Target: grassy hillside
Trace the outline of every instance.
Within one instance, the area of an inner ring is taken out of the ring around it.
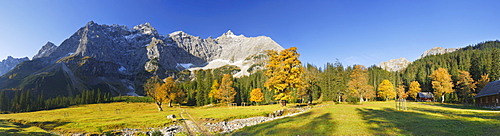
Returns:
[[[244,128],[234,133],[233,135],[500,135],[500,112],[492,112],[472,111],[461,109],[456,109],[425,105],[414,103],[408,103],[409,111],[396,111],[394,102],[371,102],[361,105],[351,105],[345,104],[331,105],[312,110],[300,115]]]

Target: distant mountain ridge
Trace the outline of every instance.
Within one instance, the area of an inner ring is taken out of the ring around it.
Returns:
[[[434,55],[442,54],[446,53],[450,53],[458,50],[462,48],[445,48],[447,49],[440,47],[433,47],[433,48],[426,51],[417,59],[424,58],[425,56]]]
[[[0,62],[0,76],[8,72],[14,68],[15,66],[24,61],[29,61],[29,58],[28,57],[20,58],[13,58],[12,56],[8,56],[7,58],[1,61]]]
[[[241,76],[251,74],[248,69],[259,63],[263,63],[262,59],[254,56],[265,55],[267,50],[284,50],[281,46],[267,36],[251,37],[246,37],[242,35],[234,35],[230,30],[215,39],[210,37],[206,39],[190,35],[181,31],[174,32],[167,35],[160,35],[155,28],[148,23],[141,24],[130,28],[119,25],[99,25],[91,20],[58,46],[48,41],[38,52],[31,61],[19,64],[16,68],[0,78],[0,89],[15,88],[26,90],[52,91],[67,95],[77,94],[83,90],[88,89],[101,90],[110,92],[114,95],[135,95],[136,91],[142,89],[142,84],[149,75],[155,74],[165,77],[186,69],[202,69],[215,68],[227,65],[236,65],[242,69],[236,76]],[[15,78],[7,78],[11,75],[16,75]]]
[[[397,71],[401,71],[405,69],[408,65],[412,63],[412,62],[403,57],[402,58],[396,59],[392,59],[386,62],[382,62],[377,65],[379,67],[385,70],[393,72]],[[420,59],[430,55],[436,55],[454,52],[462,48],[445,48],[447,49],[440,47],[434,47],[430,49],[425,51],[418,59]]]

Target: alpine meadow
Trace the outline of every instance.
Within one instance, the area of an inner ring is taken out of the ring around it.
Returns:
[[[58,2],[52,1],[0,2],[0,14],[6,21],[0,22],[0,55],[7,58],[0,61],[0,135],[27,136],[170,136],[261,135],[284,136],[369,135],[500,135],[500,42],[497,38],[499,20],[493,17],[500,10],[493,6],[500,3],[488,0],[470,1],[363,1],[190,1],[89,1]]]

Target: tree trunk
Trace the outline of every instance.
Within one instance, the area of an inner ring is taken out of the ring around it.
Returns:
[[[162,103],[160,102],[156,102],[157,106],[158,106],[158,110],[161,111],[163,111],[162,107]]]
[[[361,95],[360,98],[360,105],[363,101],[363,95]]]
[[[286,100],[280,100],[281,106],[284,107],[286,106]]]
[[[445,97],[443,93],[442,98],[442,103],[444,103]]]
[[[169,107],[172,107],[172,102],[169,102]]]

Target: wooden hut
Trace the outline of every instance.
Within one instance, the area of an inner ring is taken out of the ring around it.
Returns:
[[[417,99],[417,101],[422,102],[430,102],[434,101],[434,97],[432,93],[433,92],[418,92]]]
[[[499,100],[500,96],[500,80],[498,81],[496,81],[488,83],[474,98],[476,103],[476,106],[483,107],[500,108]]]

